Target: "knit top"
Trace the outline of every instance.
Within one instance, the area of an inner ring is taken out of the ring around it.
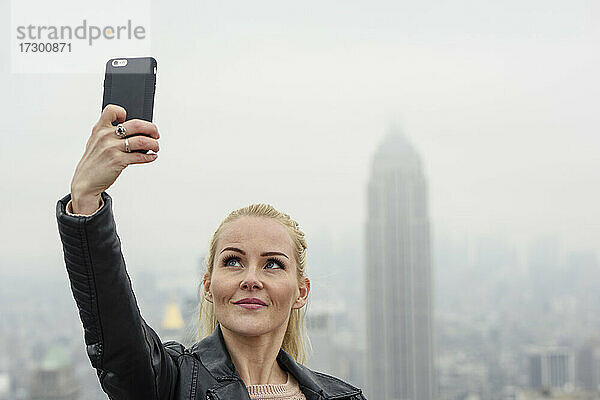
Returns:
[[[306,400],[306,398],[300,389],[297,381],[288,371],[287,376],[287,380],[285,384],[264,384],[248,385],[247,387],[251,400]]]

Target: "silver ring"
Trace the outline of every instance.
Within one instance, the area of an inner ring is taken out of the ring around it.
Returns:
[[[121,138],[125,136],[127,131],[123,124],[118,124],[115,132],[117,136]]]
[[[129,153],[131,152],[129,143],[128,138],[126,138],[124,139],[125,145],[125,150],[128,154]]]

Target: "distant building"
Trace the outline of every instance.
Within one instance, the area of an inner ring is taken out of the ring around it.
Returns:
[[[306,321],[308,333],[313,352],[308,356],[307,365],[313,370],[330,374],[359,387],[363,387],[364,361],[364,350],[360,349],[351,339],[357,335],[349,330],[348,311],[333,307],[329,310],[314,310],[307,314]]]
[[[376,152],[368,185],[368,218],[366,224],[366,267],[367,339],[367,397],[380,400],[429,400],[433,398],[434,376],[432,334],[432,279],[430,253],[430,232],[428,210],[427,185],[420,156],[402,134],[393,130],[386,136]]]
[[[583,389],[600,391],[600,338],[597,337],[586,341],[577,354],[576,371],[577,385]]]
[[[29,394],[28,400],[79,400],[80,389],[79,385],[75,378],[73,367],[65,351],[60,347],[53,347],[48,350],[43,359],[40,366],[34,369],[30,377]]]
[[[335,356],[333,345],[335,338],[335,334],[329,313],[325,312],[312,312],[306,316],[306,324],[312,350],[308,357],[307,364],[311,369],[322,372],[330,370]]]
[[[575,372],[574,357],[572,353],[569,349],[561,347],[543,347],[537,346],[528,349],[528,359],[529,379],[530,387],[534,389],[572,389],[574,385]]]
[[[182,341],[184,322],[178,303],[174,298],[171,298],[165,310],[164,317],[161,324],[161,332],[160,336],[162,341],[165,342],[173,340],[180,342]]]
[[[490,399],[488,385],[489,375],[487,366],[484,363],[470,360],[466,357],[464,353],[458,352],[457,354],[447,355],[438,357],[437,362],[438,371],[439,391],[438,400],[449,400],[474,398],[481,399]],[[504,396],[502,400],[507,400]]]
[[[10,376],[8,372],[2,371],[4,372],[0,372],[0,400],[9,400],[10,390],[11,392]]]

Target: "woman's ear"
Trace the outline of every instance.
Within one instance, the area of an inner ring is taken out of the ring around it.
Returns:
[[[299,294],[294,303],[292,308],[294,309],[298,309],[302,307],[306,304],[310,290],[310,281],[308,277],[304,277],[306,278],[303,278],[304,282],[304,284],[299,286]]]
[[[203,292],[204,298],[208,301],[212,303],[213,302],[212,293],[210,290],[210,283],[211,285],[210,277],[207,272],[204,276],[203,281]]]

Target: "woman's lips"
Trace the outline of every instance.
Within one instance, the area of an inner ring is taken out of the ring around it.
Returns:
[[[235,305],[248,309],[260,309],[266,307],[266,306],[258,304],[240,303],[239,303]]]

